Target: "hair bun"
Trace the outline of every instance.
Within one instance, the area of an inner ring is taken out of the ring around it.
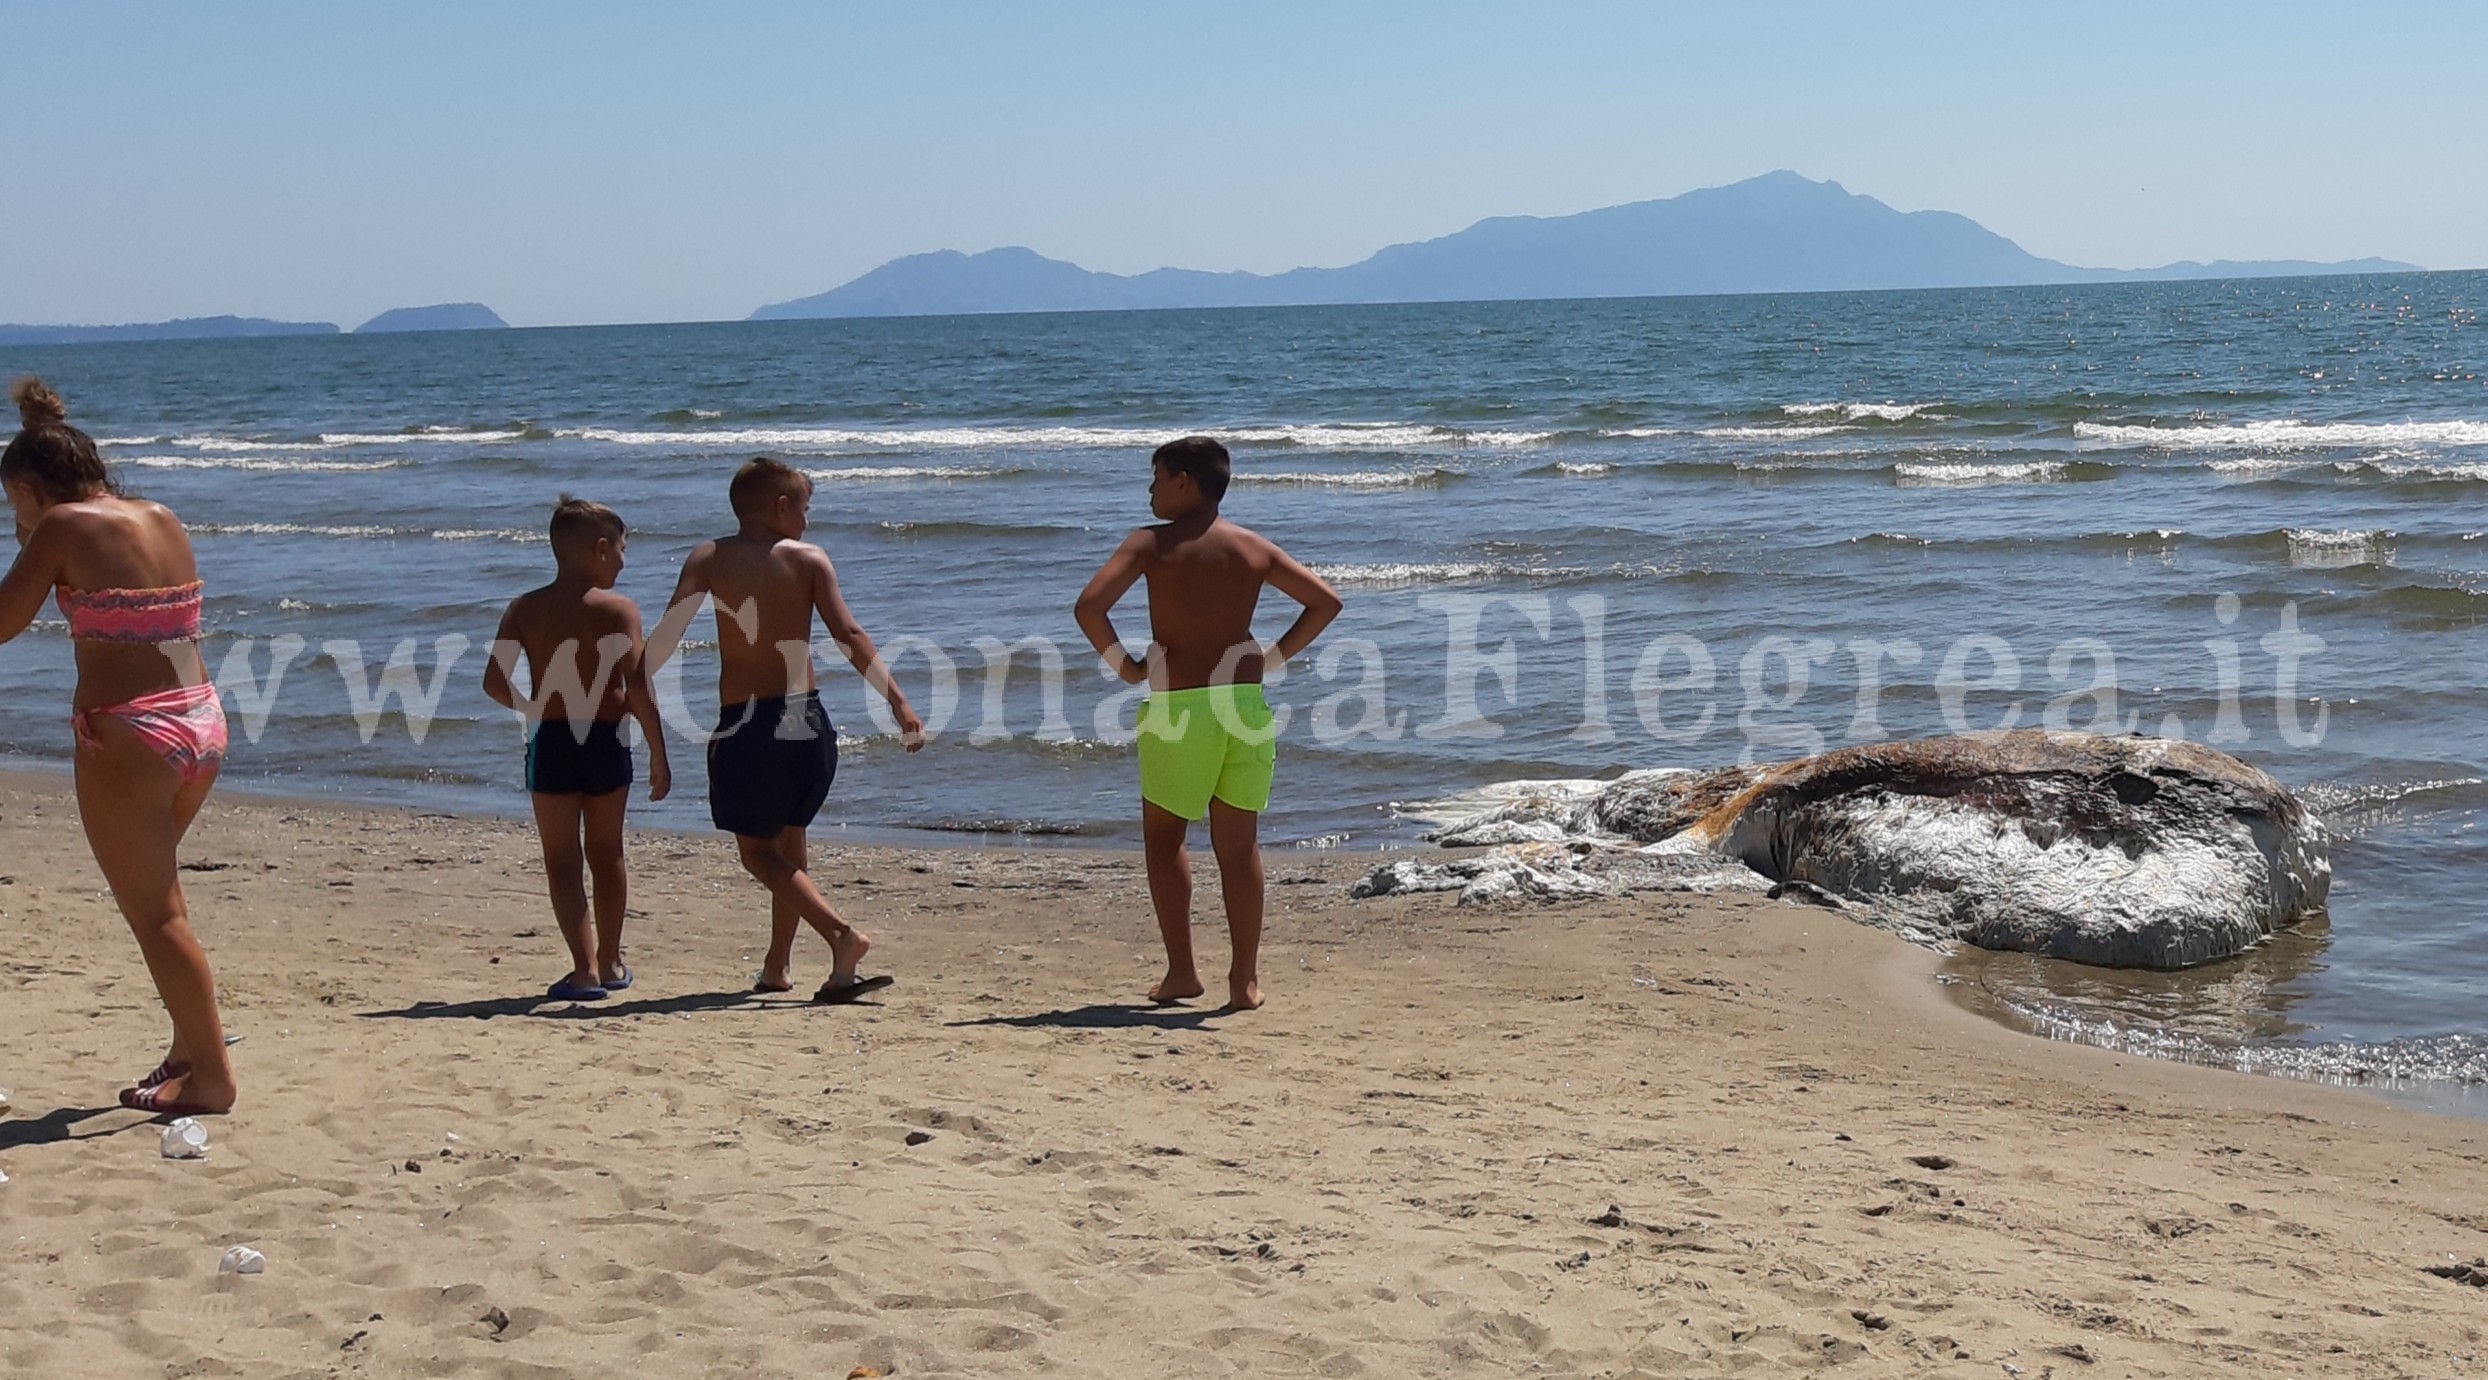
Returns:
[[[30,431],[65,423],[67,416],[66,405],[57,393],[35,376],[29,375],[20,378],[11,385],[10,396],[19,411],[23,429]]]

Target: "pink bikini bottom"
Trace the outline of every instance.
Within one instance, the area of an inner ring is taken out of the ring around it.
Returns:
[[[196,780],[210,765],[223,759],[228,745],[228,730],[220,699],[212,683],[144,695],[121,704],[78,711],[71,718],[78,745],[88,748],[100,746],[91,726],[94,716],[110,716],[127,724],[143,742],[174,768],[185,783]]]

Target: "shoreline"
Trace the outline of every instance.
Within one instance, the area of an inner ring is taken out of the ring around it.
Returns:
[[[1460,911],[1443,895],[1346,902],[1354,860],[1317,852],[1273,857],[1263,1012],[1141,1006],[1160,959],[1136,856],[1092,849],[836,848],[818,868],[899,985],[847,1008],[748,995],[764,913],[719,840],[634,833],[633,991],[606,1004],[550,1005],[529,997],[564,966],[522,824],[379,809],[212,800],[184,853],[185,879],[222,985],[245,1097],[201,1163],[161,1161],[143,1117],[108,1107],[113,1089],[160,1053],[162,1018],[128,937],[102,894],[61,784],[0,777],[0,919],[11,939],[0,1039],[17,1105],[0,1124],[0,1233],[15,1241],[0,1308],[43,1321],[0,1340],[11,1369],[65,1375],[254,1370],[538,1375],[656,1359],[665,1372],[1027,1374],[1070,1366],[1212,1374],[1698,1373],[1840,1362],[1862,1375],[2070,1373],[2104,1361],[2131,1375],[2452,1374],[2477,1368],[2479,1294],[2421,1268],[2488,1254],[2488,1129],[2339,1090],[2031,1039],[1953,1005],[1932,980],[1937,957],[1823,911],[1748,897],[1647,896],[1517,913]],[[218,1278],[214,1261],[232,1243],[266,1253],[266,1276]],[[1203,948],[1218,949],[1212,866],[1202,857]],[[798,946],[797,988],[827,969],[823,945]]]
[[[2116,1038],[2136,1030],[2071,1028],[1980,985],[1983,968],[2001,956],[1966,950],[1931,954],[1925,985],[1936,998],[2006,1032],[2042,1042],[2111,1049],[2128,1056],[2365,1094],[2422,1113],[2470,1121],[2488,1121],[2488,1085],[2443,1078],[2408,1078],[2327,1070],[2319,1063],[2245,1058],[2259,1052],[2371,1048],[2363,1044],[2291,1045],[2238,1038],[2172,1037],[2154,1027],[2142,1027],[2141,1048]],[[1115,837],[815,823],[814,848],[1119,854],[1137,860],[1137,841]],[[216,801],[244,801],[259,807],[351,812],[401,813],[417,818],[491,822],[531,832],[532,817],[522,812],[343,795],[330,797],[219,782]],[[1456,852],[1383,840],[1356,846],[1309,841],[1263,844],[1271,861],[1322,856],[1357,859],[1367,868],[1402,853],[1431,858]],[[0,795],[27,785],[62,789],[69,779],[68,764],[12,754],[0,761]],[[713,829],[632,822],[632,835],[681,840],[718,839]],[[1195,840],[1196,852],[1206,857],[1206,840]]]

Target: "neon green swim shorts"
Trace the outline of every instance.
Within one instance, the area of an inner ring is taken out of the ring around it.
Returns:
[[[1237,684],[1152,692],[1139,721],[1139,761],[1142,799],[1189,820],[1204,818],[1213,797],[1239,810],[1258,813],[1267,809],[1272,789],[1275,755],[1273,716],[1258,684]]]

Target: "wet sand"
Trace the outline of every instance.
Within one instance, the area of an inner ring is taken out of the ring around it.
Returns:
[[[826,848],[817,867],[899,985],[851,1008],[748,995],[766,916],[719,839],[650,834],[634,838],[633,990],[594,1007],[531,1000],[567,967],[520,823],[225,798],[194,831],[185,879],[221,978],[246,1098],[202,1162],[171,1162],[113,1092],[159,1057],[164,1025],[139,959],[88,860],[63,781],[0,779],[0,1077],[16,1104],[0,1125],[0,1371],[58,1376],[362,1375],[843,1374],[1702,1375],[1834,1365],[1856,1375],[2454,1375],[2488,1373],[2488,1293],[2422,1269],[2488,1254],[2488,1126],[2405,1111],[2361,1093],[2134,1058],[2013,1034],[1944,1001],[1929,956],[1822,911],[1747,897],[1648,898],[1507,911],[1457,910],[1446,895],[1348,903],[1368,855],[1274,852],[1266,1010],[1244,1015],[1137,1005],[1159,962],[1136,857],[1075,850]],[[238,1242],[267,1254],[265,1276],[218,1277],[217,1257]],[[799,948],[799,995],[827,971],[825,945]],[[1223,952],[1223,929],[1205,904],[1203,952]]]

